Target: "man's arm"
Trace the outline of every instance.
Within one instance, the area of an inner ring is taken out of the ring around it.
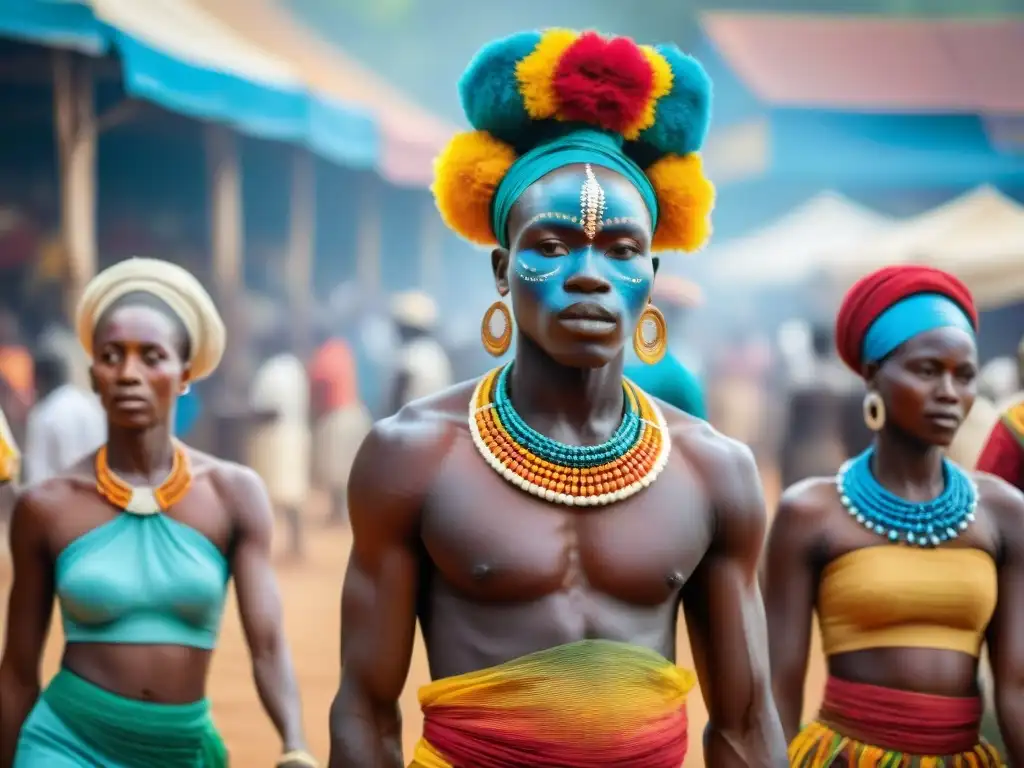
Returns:
[[[987,634],[995,690],[994,695],[999,724],[1008,754],[1005,756],[1010,766],[1024,766],[1024,729],[1020,728],[1024,720],[1024,497],[1019,490],[990,479],[986,483],[979,482],[980,488],[996,515],[1001,541],[998,575],[998,604]]]
[[[708,428],[700,440],[702,447],[687,452],[705,481],[716,519],[715,532],[710,549],[684,589],[683,604],[698,675],[710,718],[705,755],[706,765],[718,768],[785,768],[788,764],[785,742],[771,692],[766,625],[757,576],[758,563],[766,529],[766,514],[759,475],[749,448],[715,434]]]
[[[348,490],[353,546],[342,591],[341,683],[330,712],[331,742],[329,768],[399,768],[403,767],[401,720],[398,702],[410,665],[415,632],[419,566],[419,515],[432,475],[433,462],[423,460],[434,441],[420,434],[399,415],[378,423],[364,441],[355,460]]]

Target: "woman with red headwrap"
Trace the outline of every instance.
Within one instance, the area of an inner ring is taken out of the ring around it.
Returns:
[[[835,477],[807,479],[784,493],[769,539],[764,586],[774,694],[787,737],[791,765],[812,768],[828,766],[1003,766],[1005,760],[978,735],[983,708],[977,684],[979,651],[987,642],[995,673],[995,695],[1010,765],[1024,765],[1024,592],[1024,496],[1003,481],[985,474],[970,475],[942,455],[972,404],[975,395],[977,313],[968,289],[954,276],[927,267],[887,267],[860,280],[845,297],[835,327],[841,358],[867,382],[863,416],[876,436],[867,451],[847,462]],[[829,676],[819,717],[800,727],[813,612],[817,611]]]

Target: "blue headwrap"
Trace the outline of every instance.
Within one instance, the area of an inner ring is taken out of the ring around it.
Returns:
[[[883,360],[899,346],[915,336],[928,331],[944,327],[960,328],[974,337],[974,328],[966,313],[957,303],[944,295],[933,293],[923,293],[908,297],[891,306],[874,321],[868,330],[863,341],[862,357],[865,362],[877,362]]]
[[[493,232],[500,245],[508,247],[508,220],[513,206],[528,187],[552,171],[568,165],[588,163],[617,172],[629,180],[640,193],[651,216],[653,230],[657,223],[658,203],[653,185],[640,167],[622,151],[622,137],[590,129],[575,129],[570,132],[537,146],[520,156],[511,167],[497,188],[493,199],[491,211]]]

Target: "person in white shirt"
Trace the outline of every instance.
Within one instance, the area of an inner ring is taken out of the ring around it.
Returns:
[[[435,302],[427,295],[417,290],[396,295],[392,303],[392,315],[398,330],[400,343],[394,381],[392,388],[392,414],[412,401],[432,395],[453,385],[451,365],[447,353],[433,334],[437,320],[437,308]]]
[[[285,516],[291,530],[290,555],[300,558],[303,554],[302,509],[308,501],[311,487],[310,385],[305,365],[289,348],[284,327],[268,333],[264,362],[259,366],[250,391],[250,405],[259,420],[250,436],[250,466],[262,477],[276,511]]]
[[[23,481],[28,484],[36,484],[66,471],[84,456],[98,449],[106,440],[106,417],[96,396],[71,383],[68,362],[63,356],[53,352],[42,352],[34,360],[34,377],[38,399],[28,414],[23,462]]]

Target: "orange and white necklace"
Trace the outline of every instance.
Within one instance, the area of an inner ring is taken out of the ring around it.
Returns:
[[[153,515],[167,510],[181,500],[186,494],[191,486],[192,476],[188,455],[183,445],[175,441],[173,458],[171,471],[161,485],[155,488],[144,486],[133,487],[125,482],[109,467],[106,445],[102,446],[97,453],[95,463],[98,493],[114,506],[129,513],[139,515]]]

